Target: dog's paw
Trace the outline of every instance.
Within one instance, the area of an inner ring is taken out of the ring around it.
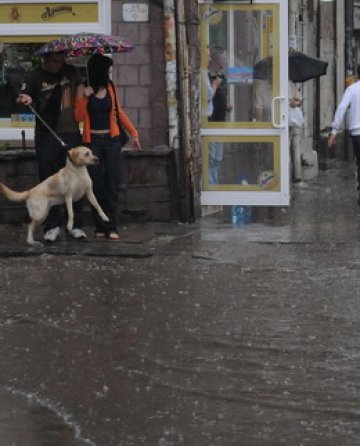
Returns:
[[[101,215],[102,220],[108,222],[111,220],[104,214],[105,215]]]

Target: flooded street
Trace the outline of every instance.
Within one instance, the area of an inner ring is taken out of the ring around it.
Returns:
[[[1,253],[0,328],[0,445],[5,446],[171,446],[360,445],[360,291],[359,208],[356,203],[355,182],[352,166],[337,164],[305,188],[294,191],[290,209],[256,209],[253,223],[243,227],[232,227],[228,211],[208,217],[196,225],[150,225],[146,228],[124,231],[124,243],[94,242],[60,242],[57,247],[27,248],[22,241],[24,228],[12,229],[14,238],[1,229],[3,244]]]

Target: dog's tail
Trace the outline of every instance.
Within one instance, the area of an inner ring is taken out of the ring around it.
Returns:
[[[18,202],[22,202],[26,200],[28,198],[30,191],[28,191],[18,192],[11,189],[4,184],[0,182],[0,192],[4,194],[6,198],[7,198],[11,201]]]

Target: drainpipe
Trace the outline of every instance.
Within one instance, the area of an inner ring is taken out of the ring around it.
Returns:
[[[178,49],[179,72],[180,78],[181,112],[180,118],[181,124],[181,138],[183,149],[183,153],[182,160],[184,164],[184,188],[183,217],[186,222],[193,222],[195,217],[195,206],[194,199],[195,195],[194,188],[194,158],[191,134],[191,121],[190,117],[191,111],[190,100],[189,51],[187,35],[186,20],[186,16],[183,1],[176,1],[177,23]]]
[[[164,20],[165,42],[166,82],[168,113],[168,124],[169,146],[174,149],[179,198],[178,203],[178,210],[180,221],[185,222],[189,222],[193,220],[194,214],[194,197],[192,191],[192,171],[190,138],[189,136],[190,122],[189,118],[188,55],[186,40],[185,15],[182,1],[170,0],[164,0]],[[177,98],[178,88],[178,77],[180,73],[180,80],[181,109]],[[181,136],[182,145],[180,148],[180,137]],[[190,176],[186,173],[190,171]],[[179,115],[179,108],[181,111]]]
[[[321,102],[320,91],[320,79],[316,77],[315,84],[315,107],[314,126],[314,130],[316,145],[319,151],[319,168],[326,168],[326,164],[327,154],[324,141],[324,136],[322,139],[320,127],[321,126],[320,117]],[[318,0],[317,4],[316,15],[316,57],[320,59],[321,53],[321,0]]]
[[[355,82],[354,68],[353,33],[353,0],[345,0],[345,87]],[[352,160],[353,156],[352,147],[349,140],[349,133],[347,130],[345,133],[346,142],[345,140],[345,153],[344,155],[346,160]]]
[[[184,6],[183,1],[169,0],[164,0],[164,20],[165,42],[166,82],[168,113],[168,122],[169,146],[174,149],[178,182],[179,200],[179,206],[178,210],[180,220],[184,222],[190,222],[194,220],[194,202],[193,157],[191,145],[190,131],[191,127],[190,118],[189,73],[188,50],[186,32],[186,24]],[[181,105],[177,99],[178,87],[178,82],[180,87]],[[182,143],[180,148],[180,138]]]
[[[354,82],[354,65],[353,42],[353,0],[345,0],[345,70],[345,74],[346,78],[345,82],[347,86],[348,85]]]

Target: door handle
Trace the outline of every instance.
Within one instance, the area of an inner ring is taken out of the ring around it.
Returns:
[[[282,103],[287,100],[287,97],[283,96],[272,97],[271,112],[271,118],[272,124],[274,128],[285,128],[286,115],[285,114],[282,107]],[[275,122],[275,110],[276,102],[279,102],[280,118],[280,122],[278,123]]]

